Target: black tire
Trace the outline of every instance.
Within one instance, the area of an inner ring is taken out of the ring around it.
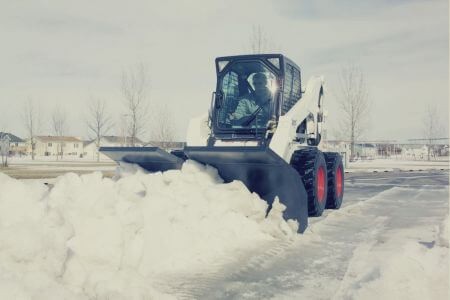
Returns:
[[[326,161],[327,167],[328,189],[326,208],[333,209],[339,209],[341,205],[343,200],[344,190],[344,169],[341,156],[339,153],[331,152],[323,152]]]
[[[323,153],[316,148],[307,148],[305,149],[298,150],[293,153],[290,164],[295,168],[302,178],[303,183],[308,197],[308,212],[309,216],[321,216],[326,206],[327,194],[327,172],[326,163]]]

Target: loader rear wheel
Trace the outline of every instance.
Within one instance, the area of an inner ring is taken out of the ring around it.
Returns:
[[[322,152],[315,148],[308,148],[295,151],[292,156],[290,164],[296,169],[302,178],[303,183],[308,196],[308,212],[309,216],[321,216],[326,206],[327,198],[327,192],[328,186],[326,161]]]
[[[327,166],[328,184],[328,194],[327,199],[326,208],[335,209],[340,208],[343,199],[344,189],[344,169],[341,156],[339,153],[331,152],[323,152],[326,162]]]

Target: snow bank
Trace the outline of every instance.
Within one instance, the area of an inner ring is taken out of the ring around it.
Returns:
[[[21,182],[0,173],[0,299],[77,299],[81,298],[118,299],[165,298],[157,283],[167,274],[200,272],[212,264],[217,265],[242,252],[254,250],[268,243],[292,238],[296,234],[297,222],[285,222],[282,217],[283,207],[279,202],[275,202],[269,217],[265,218],[267,204],[255,194],[251,194],[241,182],[223,184],[216,170],[188,160],[181,171],[170,171],[163,173],[147,174],[139,168],[129,165],[123,166],[115,179],[102,178],[101,172],[80,176],[70,173],[58,178],[51,190],[36,182]]]

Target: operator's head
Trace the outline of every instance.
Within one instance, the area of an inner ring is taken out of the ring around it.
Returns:
[[[256,73],[253,77],[253,79],[252,79],[255,90],[257,90],[264,89],[267,85],[267,77],[262,73]]]

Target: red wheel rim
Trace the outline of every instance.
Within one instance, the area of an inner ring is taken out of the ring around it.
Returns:
[[[325,171],[324,167],[320,167],[318,170],[317,175],[317,193],[318,201],[322,203],[324,201],[325,191]]]
[[[336,193],[339,198],[342,194],[343,186],[343,179],[342,168],[339,166],[336,173]]]

